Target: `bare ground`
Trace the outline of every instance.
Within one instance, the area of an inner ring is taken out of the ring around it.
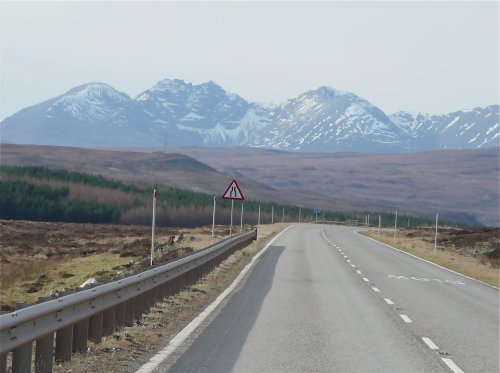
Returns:
[[[16,302],[34,302],[40,297],[49,296],[51,291],[77,287],[89,278],[94,278],[101,283],[115,276],[132,271],[139,266],[150,253],[151,243],[151,227],[141,226],[84,224],[1,220],[0,225],[1,232],[0,247],[0,310],[8,311],[14,308]],[[191,229],[176,229],[156,227],[155,246],[162,249],[165,260],[171,260],[207,246],[211,243],[211,227]],[[226,226],[216,226],[216,239],[220,240],[229,234]],[[183,238],[174,244],[174,238]]]

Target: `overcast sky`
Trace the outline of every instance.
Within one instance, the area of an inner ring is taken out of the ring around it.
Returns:
[[[0,20],[1,76],[0,119],[11,115],[21,109],[61,94],[80,84],[96,81],[105,82],[133,97],[165,78],[178,78],[195,84],[210,80],[248,100],[263,103],[279,103],[322,85],[352,92],[368,100],[389,114],[401,110],[438,113],[499,103],[499,2],[236,2],[2,2]]]

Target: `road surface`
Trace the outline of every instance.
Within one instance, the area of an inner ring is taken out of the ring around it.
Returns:
[[[484,372],[499,373],[499,291],[385,246],[356,233],[353,228],[324,225],[299,225],[291,228],[274,241],[229,299],[219,308],[214,316],[204,324],[158,367],[157,372],[381,372]]]

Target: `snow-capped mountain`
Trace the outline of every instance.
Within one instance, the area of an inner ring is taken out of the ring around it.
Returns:
[[[151,129],[156,134],[165,136],[168,143],[178,145],[203,145],[207,146],[244,145],[252,134],[262,129],[269,122],[269,114],[267,109],[248,102],[237,95],[227,92],[212,81],[198,85],[194,85],[180,80],[170,80],[166,79],[159,82],[150,89],[138,95],[135,99],[140,106],[142,111],[149,116]]]
[[[446,149],[479,148],[498,146],[500,145],[499,115],[499,105],[492,105],[482,108],[480,107],[469,110],[461,110],[447,114],[441,115],[430,115],[422,113],[414,114],[407,112],[397,112],[389,118],[410,136],[410,148],[421,150]]]
[[[351,93],[341,91],[326,87],[321,87],[316,90],[309,91],[276,108],[271,125],[262,136],[255,141],[255,146],[288,150],[315,151],[360,151],[395,151],[402,147],[405,135],[382,111],[367,101]]]
[[[87,147],[219,146],[251,146],[293,151],[315,151],[392,152],[440,149],[475,148],[499,146],[499,105],[460,111],[442,115],[415,114],[401,112],[388,116],[380,109],[354,94],[324,87],[309,91],[276,107],[267,107],[246,101],[236,94],[227,92],[213,81],[197,85],[178,80],[165,79],[133,98],[103,83],[91,83],[76,87],[62,95],[20,111],[0,123],[0,140],[4,143],[60,145]]]

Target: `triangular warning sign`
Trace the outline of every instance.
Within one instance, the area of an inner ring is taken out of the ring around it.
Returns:
[[[244,200],[244,197],[238,185],[236,180],[232,180],[232,181],[222,196],[223,199],[232,200]]]

